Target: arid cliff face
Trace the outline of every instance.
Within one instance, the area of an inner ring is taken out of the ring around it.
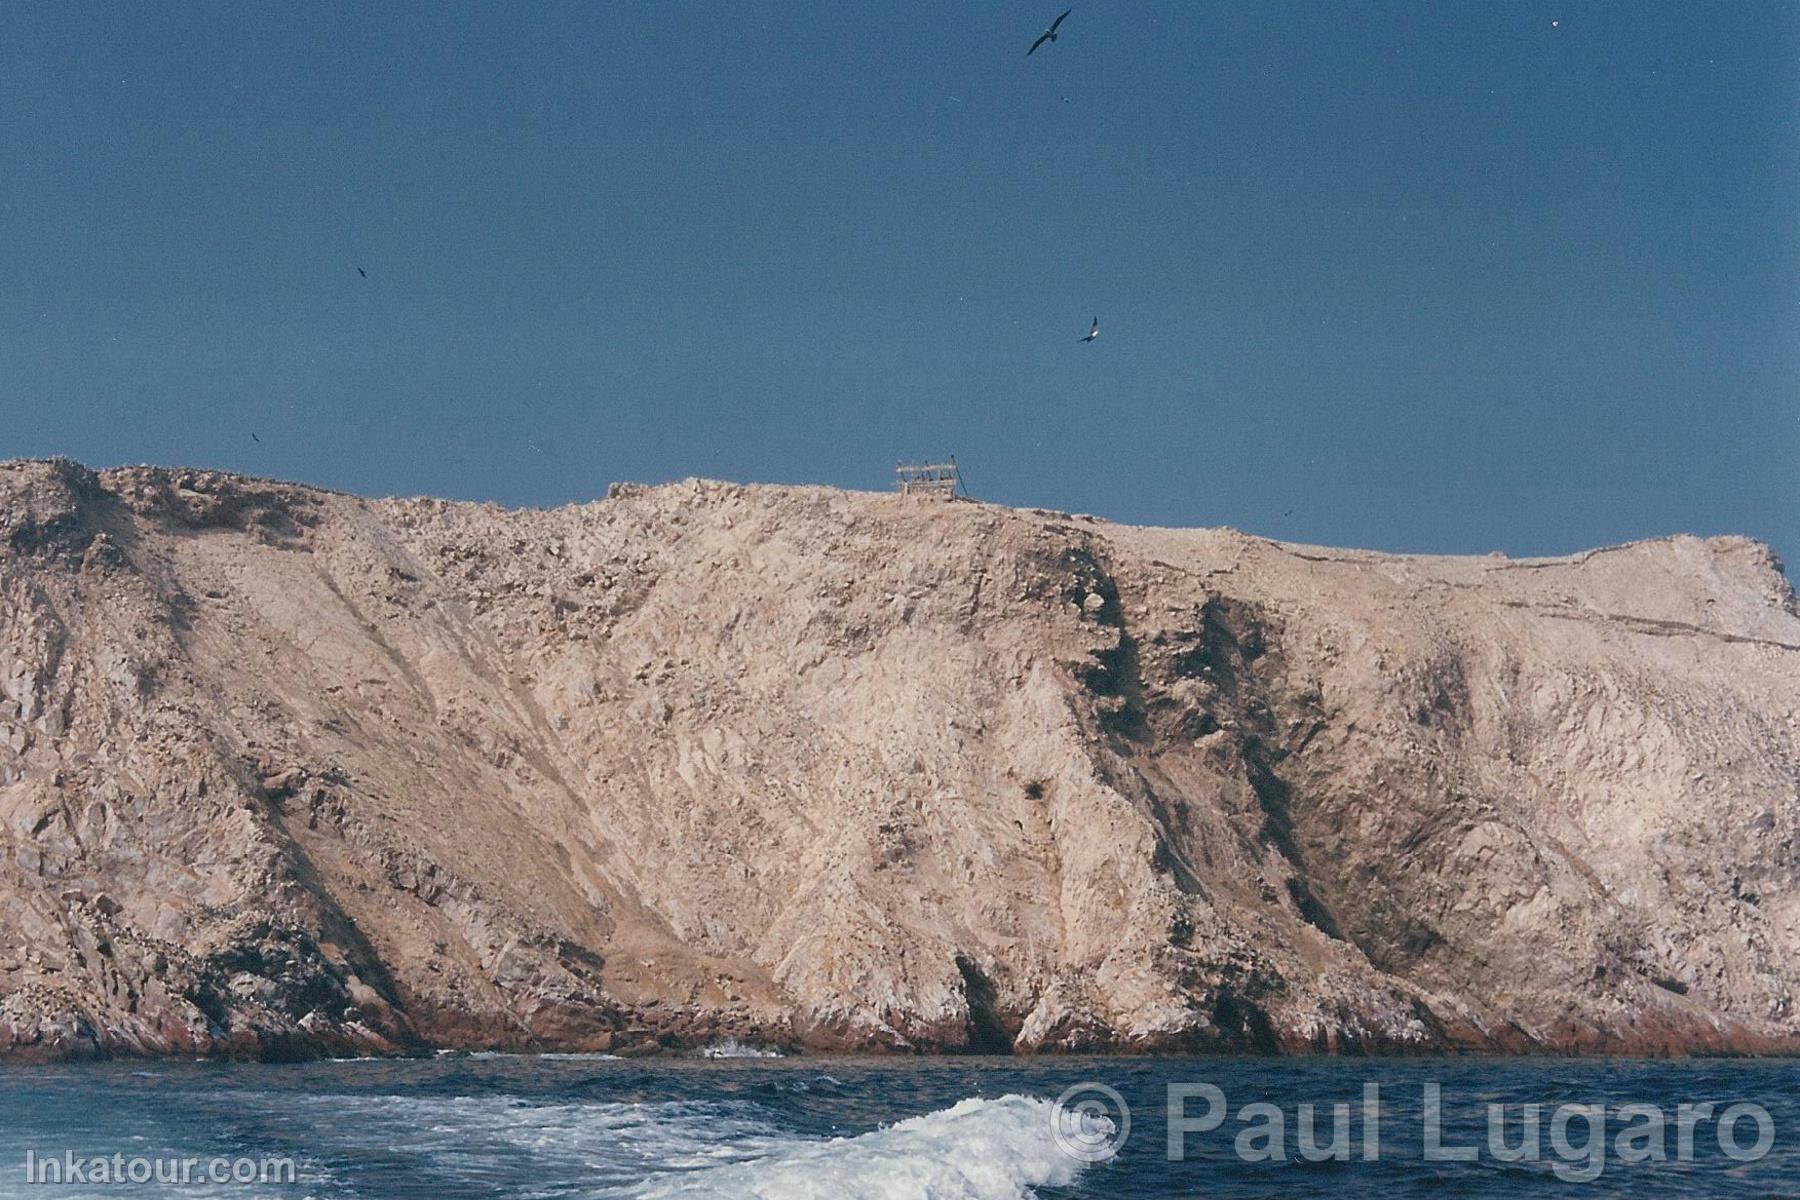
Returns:
[[[1800,971],[1800,619],[1777,563],[1755,542],[1680,538],[1553,560],[1413,558],[1288,546],[1229,532],[1141,530],[1056,514],[822,490],[685,482],[549,512],[356,497],[199,471],[0,464],[0,1047],[14,1054],[379,1052],[433,1046],[621,1050],[739,1040],[827,1049],[1796,1049]]]

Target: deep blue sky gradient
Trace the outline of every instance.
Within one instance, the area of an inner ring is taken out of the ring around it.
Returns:
[[[424,493],[541,505],[595,497],[609,480],[723,477],[888,488],[894,459],[957,454],[978,497],[1161,524],[1231,524],[1269,536],[1402,550],[1549,553],[1680,531],[1750,533],[1800,556],[1800,6],[1784,2],[1077,3],[1058,43],[1023,54],[1062,3],[239,4],[85,5],[16,0],[0,7],[0,454],[207,465],[377,494]],[[1097,313],[1101,339],[1077,343]]]

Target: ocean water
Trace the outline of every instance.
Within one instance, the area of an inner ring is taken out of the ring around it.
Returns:
[[[893,1060],[743,1057],[735,1054],[688,1060],[489,1056],[302,1064],[126,1063],[0,1068],[0,1196],[498,1197],[747,1198],[754,1200],[1039,1200],[1163,1198],[1800,1196],[1800,1064],[1774,1061],[1219,1059]],[[1528,1154],[1526,1104],[1538,1107],[1539,1152]],[[1189,1128],[1170,1141],[1170,1097]]]

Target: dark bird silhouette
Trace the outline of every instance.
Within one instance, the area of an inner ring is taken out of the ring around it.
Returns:
[[[1055,42],[1058,38],[1057,30],[1060,25],[1073,9],[1063,12],[1033,43],[1027,53],[1028,57],[1046,42]]]
[[[1097,316],[1095,316],[1091,329],[1084,337],[1078,340],[1084,343],[1090,343],[1097,338],[1099,330]]]
[[[365,279],[367,278],[367,272],[359,266],[355,269],[357,269],[360,276]]]
[[[260,438],[251,430],[250,435],[253,441],[260,444]]]

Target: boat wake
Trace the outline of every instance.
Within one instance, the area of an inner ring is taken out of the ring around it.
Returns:
[[[1085,1166],[1059,1149],[1052,1131],[1050,1102],[1016,1093],[993,1099],[972,1098],[854,1136],[829,1137],[795,1128],[797,1090],[746,1098],[621,1102],[507,1096],[271,1093],[247,1092],[225,1097],[236,1112],[271,1107],[276,1094],[289,1116],[304,1113],[307,1145],[321,1159],[362,1163],[355,1173],[320,1172],[335,1181],[329,1195],[359,1197],[426,1188],[457,1195],[500,1178],[531,1178],[538,1194],[642,1200],[1032,1200],[1037,1188],[1069,1186]]]
[[[1050,1103],[1041,1099],[1011,1095],[995,1099],[968,1098],[948,1109],[901,1121],[860,1136],[810,1141],[794,1140],[753,1159],[692,1170],[671,1171],[611,1194],[647,1200],[965,1200],[1029,1200],[1037,1187],[1070,1185],[1084,1165],[1060,1151],[1052,1136]]]

